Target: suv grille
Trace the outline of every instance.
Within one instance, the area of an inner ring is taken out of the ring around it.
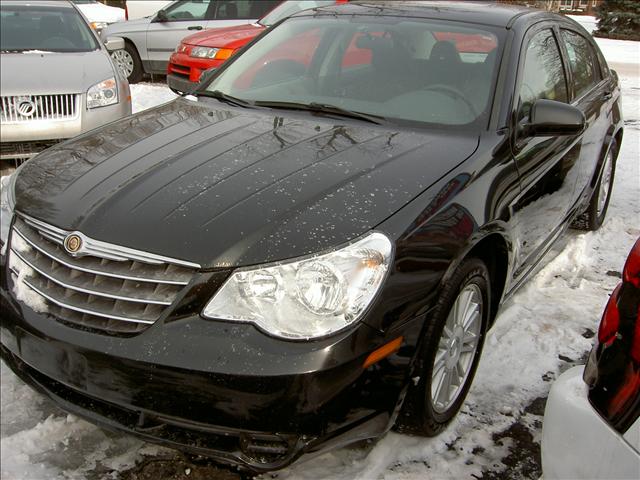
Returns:
[[[77,326],[116,334],[137,333],[154,323],[175,300],[180,292],[190,281],[199,265],[159,256],[90,239],[81,234],[77,234],[82,240],[82,256],[70,256],[63,247],[65,239],[70,233],[48,225],[35,219],[21,215],[15,221],[12,232],[9,267],[18,290],[28,288],[37,294],[36,303],[45,303],[47,312],[64,322]]]
[[[0,99],[0,123],[23,123],[35,120],[66,120],[76,118],[79,112],[79,105],[80,95],[76,94],[59,94],[55,95],[34,95],[12,96],[2,96]]]

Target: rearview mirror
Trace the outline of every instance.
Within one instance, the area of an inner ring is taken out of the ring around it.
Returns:
[[[165,22],[169,21],[169,18],[167,13],[165,9],[160,9],[156,14],[156,16],[154,20],[154,22]]]
[[[123,38],[119,37],[107,37],[106,41],[104,42],[105,48],[106,46],[107,51],[112,52],[118,50],[123,50],[125,47],[125,42]]]
[[[530,115],[530,121],[525,127],[525,132],[527,136],[552,136],[577,135],[583,132],[586,126],[586,120],[584,114],[578,109],[568,104],[552,100],[540,99],[535,102],[531,108]]]

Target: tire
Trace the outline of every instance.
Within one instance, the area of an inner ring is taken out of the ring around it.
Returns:
[[[396,429],[401,432],[424,436],[434,436],[441,432],[455,416],[461,407],[471,385],[481,354],[490,314],[490,281],[487,267],[481,260],[473,258],[464,261],[443,288],[432,318],[424,330],[423,342],[419,352],[416,375],[420,375],[416,385],[411,383],[396,424]],[[468,314],[474,311],[472,304],[477,302],[477,310],[473,321],[469,321],[467,331],[456,320],[468,318],[461,314],[461,310]],[[459,386],[453,385],[445,389],[447,371],[452,373],[452,380],[458,379]],[[475,335],[472,348],[471,334]]]
[[[571,223],[571,228],[588,231],[596,231],[601,227],[605,220],[610,200],[613,187],[618,147],[616,140],[614,138],[607,152],[600,176],[589,203],[588,208]]]
[[[111,53],[111,56],[116,65],[127,79],[129,83],[136,83],[142,80],[144,73],[141,60],[134,45],[128,41],[125,41],[125,46],[124,50],[117,50]]]

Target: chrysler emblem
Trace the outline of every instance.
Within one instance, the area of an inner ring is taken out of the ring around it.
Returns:
[[[69,254],[73,255],[79,252],[83,246],[83,242],[81,237],[77,233],[72,233],[67,236],[64,240],[64,248]]]
[[[30,117],[36,112],[37,106],[32,100],[27,98],[20,101],[17,106],[17,111],[21,116],[26,117]]]

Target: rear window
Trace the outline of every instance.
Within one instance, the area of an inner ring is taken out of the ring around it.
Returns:
[[[53,52],[84,52],[96,50],[100,46],[82,17],[73,8],[63,7],[40,7],[29,5],[9,6],[0,4],[0,47],[3,52],[44,51]]]

